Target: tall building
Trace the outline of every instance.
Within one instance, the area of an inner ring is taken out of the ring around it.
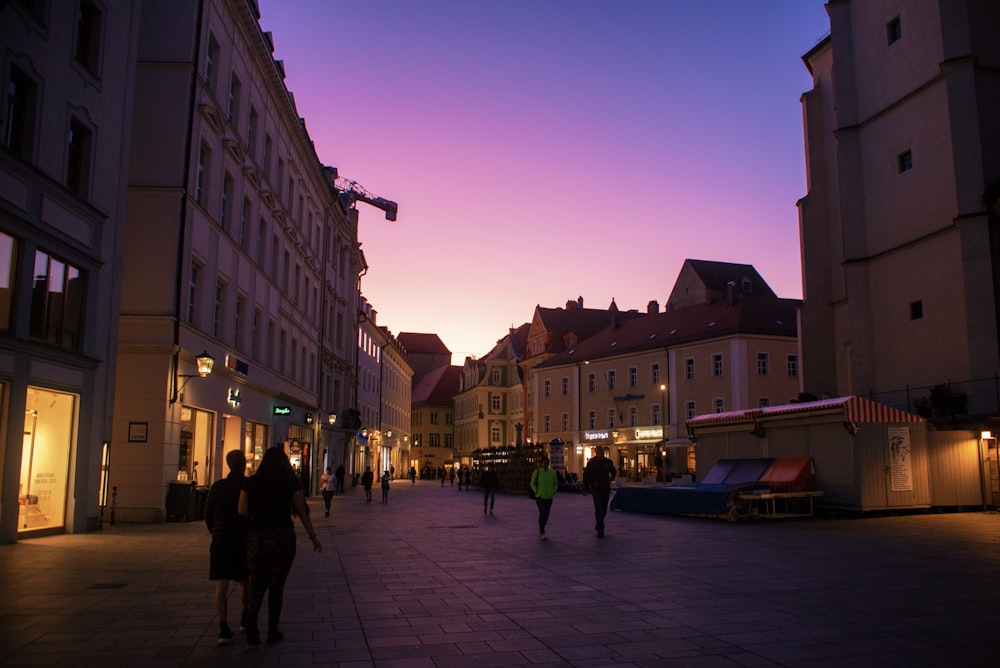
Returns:
[[[327,465],[336,466],[349,455],[348,437],[330,426],[328,416],[355,405],[358,277],[364,262],[357,240],[357,212],[349,209],[332,184],[335,173],[321,164],[285,83],[283,64],[274,59],[271,34],[262,32],[255,0],[181,0],[143,3],[129,174],[127,233],[122,258],[123,281],[110,483],[116,490],[116,513],[121,520],[154,521],[191,508],[190,494],[226,474],[223,453],[236,448],[246,452],[251,471],[269,446],[286,450],[307,491],[316,491],[319,473]],[[206,375],[198,357],[215,361]]]
[[[0,2],[0,153],[0,429],[4,464],[0,467],[0,543],[51,532],[81,532],[97,526],[107,487],[102,472],[111,437],[120,278],[117,269],[122,253],[129,139],[139,21],[137,3],[120,0],[70,2]]]
[[[454,460],[454,421],[455,397],[459,392],[460,380],[463,367],[455,365],[448,365],[435,368],[413,379],[411,418],[411,465],[415,467],[422,478],[433,478],[441,467],[451,467]]]
[[[813,87],[802,96],[808,193],[799,201],[804,294],[801,335],[805,392],[818,396],[863,395],[903,409],[983,416],[998,414],[997,375],[1000,369],[1000,122],[995,103],[1000,97],[1000,42],[1000,4],[990,0],[836,0],[826,3],[832,32],[802,57],[813,79]]]

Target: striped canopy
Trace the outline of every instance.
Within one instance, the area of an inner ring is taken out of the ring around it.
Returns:
[[[844,421],[859,423],[905,423],[924,422],[924,418],[904,411],[857,396],[848,396],[831,399],[719,413],[700,415],[685,421],[688,428],[727,423],[744,422],[756,422],[764,419],[792,414],[803,413],[842,412]]]

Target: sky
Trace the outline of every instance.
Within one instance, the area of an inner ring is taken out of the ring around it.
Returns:
[[[645,309],[652,299],[664,305],[685,258],[753,264],[780,297],[802,298],[797,202],[806,192],[800,96],[813,86],[801,57],[830,31],[823,0],[260,0],[261,27],[272,34],[276,53],[320,160],[373,194],[399,203],[398,221],[388,222],[381,210],[359,202],[359,239],[369,267],[360,288],[390,332],[436,333],[453,354],[453,364],[487,354],[509,330],[531,320],[536,305],[554,308],[583,296],[585,308]]]

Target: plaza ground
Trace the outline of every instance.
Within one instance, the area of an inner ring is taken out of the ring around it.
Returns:
[[[1000,514],[979,512],[842,519],[723,521],[614,512],[608,516],[607,538],[596,538],[590,496],[558,494],[544,543],[538,539],[535,503],[523,495],[499,494],[494,517],[482,515],[482,493],[428,481],[396,481],[387,504],[365,501],[360,487],[334,499],[331,518],[323,518],[321,499],[309,499],[324,551],[316,554],[298,523],[298,553],[285,594],[283,643],[250,647],[241,634],[230,646],[218,647],[212,583],[207,580],[209,535],[203,522],[105,526],[100,532],[29,539],[0,547],[0,666],[362,666],[422,668],[512,666],[1000,666]],[[239,621],[236,593],[230,597],[230,624]]]

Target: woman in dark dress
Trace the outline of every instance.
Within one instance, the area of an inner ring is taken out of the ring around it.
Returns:
[[[239,513],[249,519],[247,542],[247,556],[250,575],[250,593],[246,632],[248,644],[260,644],[261,638],[257,622],[266,592],[268,596],[268,643],[279,642],[284,636],[279,627],[285,583],[295,557],[296,543],[292,514],[296,514],[307,531],[315,551],[321,551],[321,545],[316,535],[298,478],[283,450],[270,447],[265,453],[255,475],[247,479],[239,500]]]

